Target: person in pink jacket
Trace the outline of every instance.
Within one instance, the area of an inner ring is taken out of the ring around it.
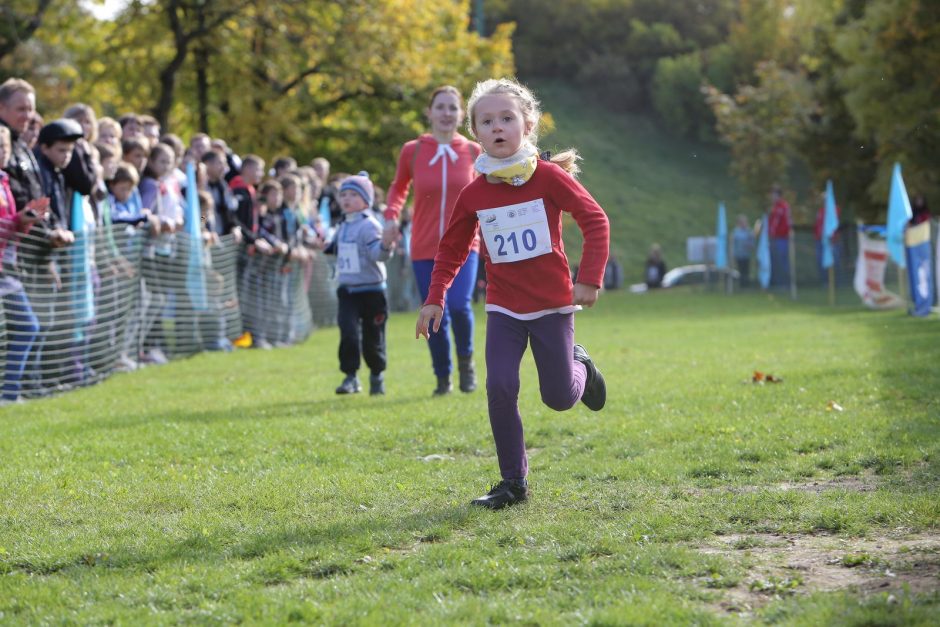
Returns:
[[[474,163],[482,151],[479,145],[460,135],[457,130],[465,118],[461,93],[454,86],[442,86],[433,91],[426,112],[432,131],[404,144],[400,154],[395,178],[389,189],[384,238],[386,245],[400,236],[399,216],[408,196],[409,187],[413,186],[413,211],[410,252],[417,285],[423,302],[428,296],[431,274],[438,245],[451,217],[457,197],[461,190],[475,178]],[[433,369],[437,379],[436,396],[450,393],[452,368],[449,327],[453,327],[459,374],[459,387],[462,392],[471,392],[477,388],[473,357],[474,319],[471,300],[478,269],[479,238],[475,237],[471,252],[447,293],[444,314],[439,330],[431,334],[429,341]]]

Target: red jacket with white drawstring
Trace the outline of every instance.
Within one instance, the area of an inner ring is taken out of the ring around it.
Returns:
[[[409,185],[414,184],[414,205],[411,236],[411,258],[415,260],[430,260],[435,257],[441,237],[450,219],[458,193],[477,176],[472,166],[482,150],[478,144],[458,134],[448,145],[441,145],[431,134],[424,134],[417,139],[405,143],[400,154],[395,177],[389,189],[386,209],[383,214],[386,220],[397,220],[408,195]],[[479,237],[474,240],[472,251],[479,251]]]

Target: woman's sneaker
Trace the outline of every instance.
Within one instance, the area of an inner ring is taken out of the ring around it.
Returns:
[[[598,411],[603,408],[606,402],[606,384],[603,376],[597,368],[584,347],[579,344],[575,344],[573,352],[574,359],[584,364],[587,371],[587,376],[581,400],[588,408],[594,411]]]
[[[433,396],[444,396],[450,394],[452,390],[451,380],[449,376],[442,377],[437,377],[437,386],[433,392]]]
[[[458,356],[459,388],[461,392],[468,393],[473,392],[477,386],[474,361],[472,355],[462,356]]]
[[[357,376],[353,375],[347,375],[341,384],[335,390],[336,394],[353,394],[361,391],[361,386]]]
[[[475,505],[495,510],[527,500],[528,496],[528,490],[527,481],[524,477],[517,479],[506,479],[502,480],[491,488],[487,494],[472,501],[470,505]]]
[[[370,395],[384,395],[385,393],[384,377],[381,373],[377,375],[370,375]]]

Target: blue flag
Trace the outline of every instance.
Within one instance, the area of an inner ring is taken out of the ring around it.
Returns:
[[[185,226],[189,241],[189,255],[186,278],[186,290],[195,311],[206,311],[208,307],[206,288],[201,229],[201,217],[194,163],[189,161],[186,168],[187,177]]]
[[[328,234],[331,226],[330,202],[328,196],[324,196],[320,201],[319,212],[322,230],[324,234]]]
[[[71,296],[74,314],[74,337],[77,342],[84,339],[85,326],[95,318],[95,308],[93,286],[91,274],[91,258],[90,225],[86,225],[83,201],[81,194],[76,191],[73,196],[70,220],[70,230],[75,234],[75,241],[70,250],[72,267],[71,278]]]
[[[765,214],[762,224],[756,254],[758,277],[760,284],[763,289],[767,289],[770,285],[771,273],[771,260],[769,238],[769,215]]]
[[[886,237],[889,257],[902,268],[906,267],[904,233],[907,225],[912,216],[912,211],[902,176],[900,163],[895,163],[892,176],[889,199],[887,222],[886,226],[887,232]]]
[[[728,267],[728,258],[727,249],[728,237],[726,217],[726,212],[724,204],[720,202],[718,212],[716,234],[715,265],[717,269],[723,269]]]
[[[832,238],[838,228],[838,219],[832,183],[830,179],[826,185],[824,215],[822,234],[822,268],[829,268],[833,266],[834,262],[832,246]]]

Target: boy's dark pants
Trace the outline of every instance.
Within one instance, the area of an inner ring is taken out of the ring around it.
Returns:
[[[338,324],[341,336],[339,350],[340,370],[347,375],[355,375],[360,367],[360,346],[362,356],[373,375],[377,375],[386,369],[386,349],[385,330],[388,311],[386,296],[384,290],[378,291],[351,292],[344,286],[340,286],[337,291],[338,301]]]

